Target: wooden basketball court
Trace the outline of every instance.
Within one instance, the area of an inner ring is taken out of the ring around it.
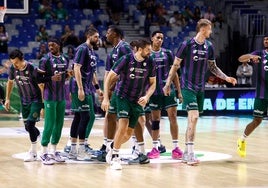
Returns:
[[[171,187],[250,187],[268,187],[268,176],[267,139],[268,133],[267,120],[264,120],[261,126],[248,138],[247,157],[243,159],[237,156],[236,151],[236,140],[241,134],[246,124],[250,121],[250,117],[203,116],[199,119],[195,146],[195,150],[204,157],[199,166],[188,166],[178,161],[169,160],[164,162],[152,160],[150,164],[142,165],[123,165],[123,170],[119,171],[111,170],[107,164],[103,163],[75,163],[55,164],[51,166],[45,166],[40,161],[24,163],[20,158],[14,157],[29,150],[29,141],[28,136],[24,130],[22,122],[15,116],[0,114],[0,140],[1,144],[0,151],[0,164],[1,168],[0,175],[0,187],[24,188],[33,187],[97,187],[101,188],[112,187],[118,188],[121,187]],[[97,119],[94,126],[90,140],[91,147],[97,149],[102,145],[103,139],[102,133],[103,119]],[[166,117],[161,120],[161,135],[162,141],[169,151],[172,149],[171,138],[169,132],[169,124]],[[59,145],[59,150],[63,150],[67,141],[71,118],[66,118],[62,138]],[[178,117],[178,122],[180,126],[180,147],[184,148],[184,134],[187,122],[185,117]],[[145,132],[146,149],[150,150],[152,145],[151,140],[146,130]],[[122,146],[127,152],[131,147],[131,141]],[[37,125],[42,132],[43,125],[43,121],[39,121]],[[226,156],[222,158],[217,156]]]

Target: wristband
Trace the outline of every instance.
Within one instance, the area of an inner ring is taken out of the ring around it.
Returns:
[[[100,89],[100,88],[98,84],[95,84],[94,86],[96,90]]]

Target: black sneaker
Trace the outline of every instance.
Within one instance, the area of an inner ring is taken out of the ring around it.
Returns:
[[[106,162],[106,158],[107,152],[106,151],[102,151],[97,157],[97,160],[101,162]]]
[[[71,149],[71,146],[67,146],[67,144],[64,148],[64,152],[69,153]]]
[[[142,153],[140,153],[137,158],[130,160],[128,162],[129,165],[136,164],[146,164],[150,163],[150,161],[148,157]]]
[[[161,153],[165,153],[166,151],[166,150],[165,146],[161,144],[158,148],[159,152]]]
[[[103,151],[101,152],[106,151],[106,145],[103,144],[100,149],[100,151]]]

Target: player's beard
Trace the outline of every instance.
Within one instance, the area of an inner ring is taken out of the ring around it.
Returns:
[[[90,41],[91,46],[92,44],[93,50],[98,50],[99,48],[98,43],[96,42]]]

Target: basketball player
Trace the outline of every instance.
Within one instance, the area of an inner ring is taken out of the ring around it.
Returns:
[[[124,36],[122,31],[118,26],[112,25],[108,28],[106,35],[107,41],[112,44],[113,48],[113,49],[110,54],[107,55],[107,56],[104,79],[104,85],[108,74],[112,67],[118,59],[127,54],[132,53],[132,50],[130,45],[126,42],[122,40]],[[115,133],[116,129],[116,110],[115,97],[113,93],[114,85],[109,87],[109,94],[111,97],[111,101],[110,106],[108,112],[107,110],[105,115],[104,134],[104,144],[103,144],[101,149],[102,153],[98,156],[98,160],[103,161],[105,161],[105,159],[107,152],[110,148],[110,146],[114,138]]]
[[[104,87],[104,98],[102,104],[102,109],[106,112],[109,108],[110,103],[109,100],[109,93],[107,92],[110,86],[119,75],[121,80],[116,85],[114,98],[116,102],[117,106],[118,128],[115,134],[113,149],[109,151],[106,157],[106,162],[111,165],[111,169],[118,170],[122,169],[119,156],[119,150],[122,144],[128,140],[131,134],[128,133],[133,132],[134,128],[143,109],[148,102],[150,97],[153,93],[155,89],[156,85],[155,70],[155,65],[152,59],[149,58],[151,51],[151,45],[150,41],[143,40],[139,40],[137,47],[137,52],[128,54],[119,59],[114,65],[111,70],[107,76],[106,81]]]
[[[43,96],[44,101],[45,117],[44,130],[42,136],[41,144],[42,148],[42,153],[40,157],[44,165],[50,165],[54,164],[54,161],[59,162],[65,162],[58,151],[56,151],[57,144],[58,144],[60,139],[64,121],[65,109],[66,104],[65,97],[65,80],[68,76],[67,71],[69,62],[68,57],[61,53],[61,44],[59,40],[55,38],[50,38],[48,41],[48,45],[49,53],[42,58],[39,63],[39,68],[44,72],[46,77],[55,75],[56,79],[51,80],[41,85],[40,85]],[[48,144],[51,143],[51,153],[48,153]]]
[[[156,89],[154,93],[151,97],[149,102],[149,106],[151,110],[152,120],[151,133],[153,141],[153,149],[149,152],[147,156],[151,159],[158,158],[160,157],[160,152],[157,148],[161,145],[158,140],[160,135],[159,134],[161,114],[162,109],[166,110],[169,119],[170,125],[170,131],[172,138],[173,147],[172,154],[172,159],[181,159],[183,153],[178,146],[178,138],[179,130],[177,120],[177,99],[175,91],[172,86],[173,91],[171,92],[169,96],[165,96],[162,88],[164,87],[166,80],[168,76],[168,73],[173,63],[173,53],[169,50],[162,47],[164,39],[164,33],[160,31],[154,31],[151,36],[152,46],[152,50],[151,55],[154,60],[156,64],[156,81],[157,79]],[[175,82],[178,93],[178,97],[182,103],[181,88],[180,90],[178,75],[176,74],[173,80],[174,84]]]
[[[88,126],[91,117],[89,111],[94,111],[93,100],[92,96],[95,92],[89,86],[93,83],[98,94],[99,95],[103,95],[100,89],[95,75],[96,73],[97,57],[94,51],[97,47],[99,39],[99,35],[98,31],[94,28],[90,28],[86,31],[86,35],[87,39],[86,42],[77,47],[74,60],[74,78],[71,79],[70,84],[71,91],[72,97],[72,111],[74,111],[74,117],[72,122],[70,131],[71,141],[71,149],[68,157],[72,159],[83,160],[90,160],[91,158],[90,154],[86,150],[85,146],[86,130]],[[77,150],[77,141],[78,140],[79,147]],[[93,123],[90,128],[91,131]]]
[[[10,97],[12,92],[14,80],[18,87],[18,89],[21,101],[21,105],[22,115],[26,131],[29,133],[31,144],[30,150],[27,153],[24,159],[25,162],[29,162],[37,160],[37,139],[40,135],[40,131],[38,129],[35,125],[39,119],[40,115],[40,111],[43,106],[42,99],[41,91],[38,85],[39,79],[41,76],[40,71],[32,64],[24,59],[23,54],[20,50],[16,49],[11,52],[9,56],[10,60],[12,64],[9,69],[8,75],[8,79],[6,87],[6,92],[5,107],[8,112],[10,109]]]
[[[268,34],[267,32],[263,39],[264,50],[258,50],[254,51],[249,54],[245,54],[241,56],[237,59],[241,62],[246,62],[250,61],[250,60],[254,62],[254,64],[257,77],[255,97],[254,104],[253,119],[246,127],[241,138],[238,139],[237,144],[238,144],[237,149],[238,155],[241,157],[246,157],[246,139],[261,123],[263,119],[264,115],[266,115],[267,111],[268,103],[268,93],[267,95],[268,87],[268,74],[267,70],[268,62]]]
[[[196,157],[194,153],[194,141],[196,129],[196,125],[199,117],[199,113],[203,112],[204,93],[205,83],[205,74],[208,69],[216,76],[234,85],[237,83],[236,79],[232,77],[229,77],[222,72],[216,65],[214,50],[213,45],[210,41],[207,40],[212,32],[212,24],[210,20],[204,19],[200,19],[197,23],[197,28],[196,26],[197,33],[194,37],[181,43],[175,56],[175,59],[172,66],[168,76],[167,81],[163,89],[166,95],[170,95],[170,86],[173,79],[179,68],[181,68],[181,85],[183,100],[183,109],[186,109],[188,113],[188,123],[186,133],[186,139],[185,143],[186,147],[183,156],[182,160],[189,165],[195,165],[199,163],[199,161]]]

